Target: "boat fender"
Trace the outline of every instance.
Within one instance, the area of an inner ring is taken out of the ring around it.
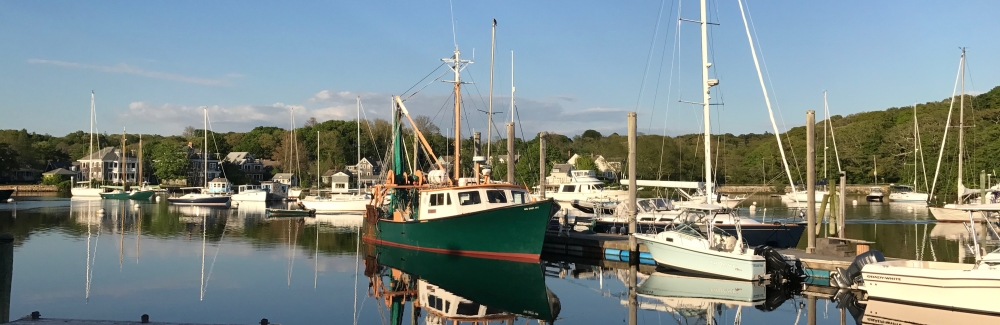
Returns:
[[[884,255],[879,250],[870,250],[857,256],[852,264],[845,270],[842,268],[838,267],[836,273],[830,277],[834,279],[833,283],[842,288],[849,288],[856,284],[860,281],[861,271],[865,265],[885,261]]]

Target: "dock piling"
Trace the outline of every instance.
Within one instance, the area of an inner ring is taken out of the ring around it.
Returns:
[[[539,162],[540,164],[539,177],[540,175],[538,191],[539,189],[539,196],[543,199],[545,199],[545,187],[546,165],[546,138],[548,134],[547,132],[541,132],[539,135],[539,143],[540,153]]]
[[[13,251],[13,237],[9,234],[0,234],[0,273],[3,277],[0,280],[0,323],[7,323],[10,319],[10,304],[12,277]]]
[[[815,148],[815,110],[808,110],[806,113],[807,167],[806,177],[807,187],[807,202],[806,206],[808,226],[808,241],[806,251],[808,253],[816,253],[816,235],[815,186],[815,175],[816,177],[815,162],[816,155]]]
[[[636,238],[632,234],[636,233],[637,229],[636,218],[637,207],[636,200],[637,196],[636,175],[636,157],[637,135],[637,116],[636,112],[629,112],[628,116],[628,172],[629,186],[628,193],[629,193],[628,204],[629,240],[630,258],[634,263],[638,263],[638,246]]]
[[[845,222],[846,215],[845,211],[846,199],[846,172],[840,170],[839,174],[839,178],[840,185],[839,192],[838,211],[839,215],[838,224],[838,230],[842,237],[847,237],[842,234],[844,234]]]

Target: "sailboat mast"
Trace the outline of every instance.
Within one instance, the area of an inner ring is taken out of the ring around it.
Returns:
[[[125,176],[127,169],[125,168],[125,164],[126,158],[125,160],[126,150],[126,139],[125,137],[126,133],[123,127],[122,142],[122,153],[120,157],[120,164],[119,168],[121,175],[122,184],[124,187],[127,183],[127,179]]]
[[[827,152],[828,148],[827,139],[829,115],[827,108],[827,93],[825,90],[823,94],[824,96],[824,137],[823,160],[823,180],[826,181],[828,177],[827,166]]]
[[[91,170],[93,167],[93,163],[92,159],[93,154],[94,134],[93,126],[95,118],[95,96],[92,90],[91,102],[90,121],[90,145],[88,158],[88,166],[87,170],[88,174],[87,179],[88,181],[92,181],[92,177],[93,173]]]
[[[208,129],[207,124],[207,107],[204,107],[204,144],[203,151],[204,173],[204,186],[207,190],[209,181],[208,178],[208,167],[207,146],[208,148],[207,133]]]
[[[492,141],[492,128],[493,124],[492,120],[493,114],[493,90],[494,72],[495,50],[495,42],[496,26],[497,24],[496,19],[493,19],[491,43],[490,77],[488,119],[487,146],[486,157],[492,157],[491,145]]]
[[[357,149],[357,163],[360,164],[361,154],[360,149],[361,151],[360,144],[361,140],[360,139],[360,120],[361,112],[360,99],[360,95],[357,98],[356,110],[357,108],[357,136],[356,141]],[[358,190],[360,191],[361,186],[360,185],[360,174],[356,168],[354,172],[359,174],[355,176]]]
[[[705,187],[706,203],[712,201],[714,184],[712,176],[710,125],[710,89],[708,70],[711,65],[708,61],[707,18],[707,8],[705,0],[701,0],[700,5],[701,41],[703,103],[704,137],[705,151]]]
[[[917,163],[919,147],[918,148],[917,121],[917,113],[916,115],[917,104],[915,103],[913,108],[914,128],[913,132],[914,140],[914,167],[913,184],[914,190],[918,190],[917,185]]]
[[[511,109],[510,107],[511,115],[511,122],[514,122],[515,118],[515,99],[514,95],[515,91],[514,82],[514,51],[511,51]]]
[[[321,184],[320,165],[320,142],[319,144],[320,138],[320,131],[317,131],[317,148],[316,152],[317,160],[316,165],[317,163],[317,184],[316,182],[317,194],[318,192]]]
[[[142,186],[142,177],[143,173],[142,166],[143,168],[142,161],[143,155],[142,148],[142,144],[141,133],[139,136],[139,144],[138,165],[138,173],[136,177],[136,181],[137,185]]]
[[[963,160],[964,148],[964,106],[965,84],[965,57],[966,53],[965,48],[962,48],[961,65],[961,82],[960,105],[959,128],[959,134],[958,138],[959,142],[958,149],[958,187],[956,204],[961,204],[962,192],[964,187],[963,182],[963,166],[964,158]]]

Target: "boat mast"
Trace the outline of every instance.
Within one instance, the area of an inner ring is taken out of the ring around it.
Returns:
[[[207,106],[204,109],[204,144],[203,151],[204,173],[204,185],[207,190],[208,188],[208,165],[207,148],[208,144],[207,137],[207,133],[208,129],[207,124]]]
[[[357,136],[356,141],[357,149],[357,163],[360,164],[361,155],[360,150],[361,150],[360,145],[360,118],[361,114],[360,97],[359,95],[356,102],[357,118]],[[360,194],[360,174],[356,167],[355,172],[359,175],[355,175],[356,179],[357,187]]]
[[[492,144],[492,128],[493,124],[492,120],[493,112],[493,92],[495,48],[496,19],[493,19],[492,31],[491,46],[490,76],[489,104],[487,142],[487,151],[486,155],[492,159],[491,142]]]
[[[142,161],[143,155],[142,148],[142,144],[141,133],[139,136],[139,144],[138,165],[138,173],[136,177],[136,181],[137,185],[142,186],[142,182],[141,181],[143,173],[142,172],[142,166],[143,168]]]
[[[119,169],[121,174],[122,186],[127,185],[127,178],[125,177],[126,169],[124,164],[126,160],[125,161],[126,149],[126,139],[125,137],[126,133],[123,127],[122,142],[122,153],[120,157],[120,164]]]
[[[829,118],[829,113],[827,109],[827,93],[825,90],[823,94],[824,96],[824,133],[823,164],[823,177],[824,183],[828,183],[827,180],[828,176],[827,167],[827,152],[828,148],[827,139],[828,124]]]
[[[514,82],[514,51],[511,51],[511,109],[510,107],[511,115],[511,122],[514,122],[515,118],[515,102],[514,95],[515,91]]]
[[[705,0],[700,0],[701,45],[702,69],[703,107],[705,158],[705,187],[706,203],[711,202],[713,195],[713,190],[714,184],[712,176],[711,149],[710,108],[710,94],[709,87],[714,86],[709,79],[708,70],[711,65],[708,61],[707,18],[707,8]]]
[[[317,181],[316,185],[317,191],[317,197],[320,187],[321,183],[320,168],[320,142],[319,144],[320,138],[320,131],[317,131],[317,148],[316,152],[317,160]]]
[[[792,198],[798,201],[795,194],[796,190],[785,152],[783,148],[783,143],[781,139],[770,102],[766,87],[757,57],[755,48],[752,37],[743,7],[742,1],[738,1],[742,16],[746,33],[757,72],[758,78],[764,97],[766,106],[767,106],[772,127],[777,141],[779,152],[782,158],[782,163],[790,185],[792,190]],[[836,146],[835,135],[833,135],[833,140],[836,154]],[[838,165],[839,167],[839,158]]]
[[[959,143],[958,150],[958,187],[956,204],[961,204],[962,193],[964,188],[963,181],[963,166],[964,158],[963,160],[964,146],[964,106],[965,84],[965,57],[966,53],[965,48],[962,48],[961,65],[961,82],[960,105],[959,128],[959,132],[958,139]]]
[[[454,99],[455,97],[454,108],[455,128],[454,133],[455,137],[454,142],[455,153],[453,159],[453,176],[456,181],[461,177],[460,166],[461,121],[461,85],[462,83],[460,73],[467,65],[474,62],[471,60],[460,60],[460,52],[456,46],[453,57],[442,59],[442,61],[452,64],[450,67],[454,74],[454,80],[443,82],[449,82],[454,84]]]
[[[87,180],[92,182],[92,178],[93,172],[92,173],[93,163],[93,150],[94,136],[93,126],[95,118],[95,96],[92,90],[91,102],[90,121],[90,144],[88,160],[88,167],[87,171],[88,173]]]
[[[913,107],[914,128],[913,132],[914,140],[914,168],[913,183],[914,191],[918,191],[917,184],[917,155],[919,150],[917,136],[918,138],[917,131],[917,116],[916,111],[917,107],[916,102]]]

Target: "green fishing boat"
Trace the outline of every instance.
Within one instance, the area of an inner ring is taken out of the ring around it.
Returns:
[[[100,193],[101,198],[105,199],[126,200],[148,200],[154,195],[154,191],[143,186],[138,188],[131,188],[127,185],[126,170],[126,138],[123,130],[122,139],[122,152],[119,163],[118,171],[121,176],[121,182],[127,186],[103,186],[106,189],[111,189],[111,191]],[[135,179],[141,179],[142,171],[142,143],[140,134],[139,149],[139,157],[137,158],[138,166],[138,172]]]
[[[431,318],[464,322],[511,320],[516,316],[525,317],[551,322],[557,318],[561,308],[560,300],[546,287],[543,266],[538,263],[527,263],[448,255],[381,245],[367,245],[366,250],[365,271],[377,292],[389,297],[419,298],[420,308],[427,311],[428,324]],[[402,299],[395,299],[391,305],[390,318],[395,319],[402,314]],[[389,288],[379,288],[379,284],[390,284]],[[401,276],[400,272],[411,275],[407,277]],[[382,277],[390,277],[385,282]]]
[[[542,249],[546,227],[550,219],[553,204],[551,200],[533,202],[526,187],[503,183],[491,183],[488,176],[480,176],[478,162],[475,166],[475,177],[463,178],[460,172],[460,151],[455,149],[452,178],[437,158],[409,115],[402,100],[397,95],[394,99],[393,132],[393,149],[390,168],[387,172],[386,184],[373,186],[374,205],[368,205],[365,214],[363,240],[379,244],[446,254],[520,261],[537,262]],[[409,176],[411,169],[404,165],[401,120],[407,119],[423,146],[425,154],[437,168],[425,175],[418,168]],[[460,121],[460,67],[469,61],[460,59],[460,52],[456,50],[453,57],[443,60],[453,64],[452,69],[455,73],[455,103],[456,121]],[[456,122],[455,147],[460,148],[461,128]]]

